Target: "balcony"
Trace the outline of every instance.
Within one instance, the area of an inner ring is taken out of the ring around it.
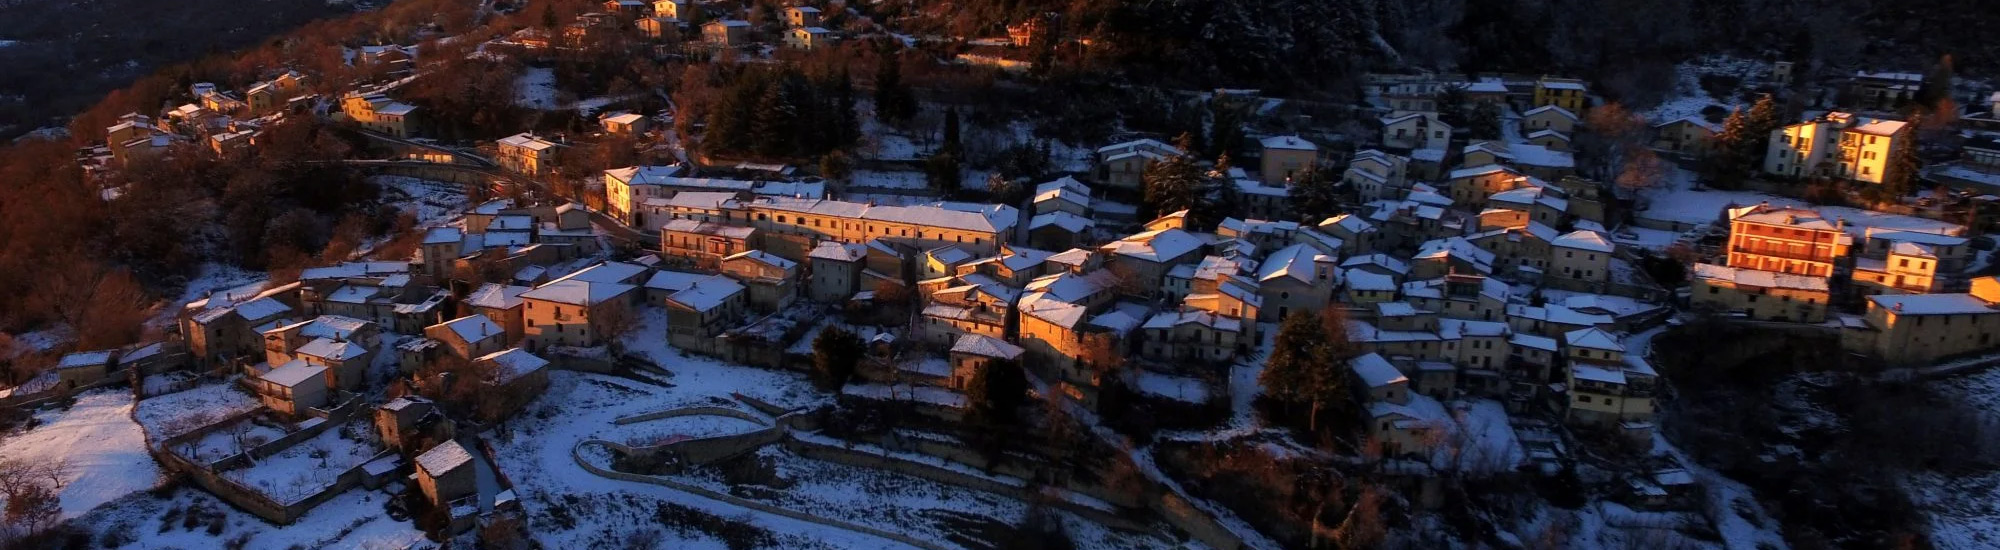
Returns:
[[[1737,246],[1731,246],[1728,250],[1732,253],[1737,253],[1792,260],[1821,263],[1830,263],[1834,260],[1830,254],[1817,254],[1803,251],[1795,252],[1785,249],[1765,247],[1761,248],[1756,248]]]

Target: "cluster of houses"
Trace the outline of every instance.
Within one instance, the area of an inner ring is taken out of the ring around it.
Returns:
[[[808,5],[787,6],[778,14],[783,31],[761,29],[750,21],[731,18],[728,12],[707,13],[709,9],[687,0],[608,0],[601,4],[602,11],[582,14],[555,32],[534,28],[517,31],[510,39],[529,48],[577,47],[596,32],[619,32],[631,27],[648,39],[666,42],[681,42],[712,51],[753,47],[774,41],[790,48],[807,50],[831,46],[838,38],[838,33],[823,26],[822,9]]]

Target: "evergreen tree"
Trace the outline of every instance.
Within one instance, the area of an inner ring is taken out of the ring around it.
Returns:
[[[1770,97],[1770,93],[1758,97],[1754,103],[1750,105],[1750,114],[1744,115],[1744,132],[1742,142],[1738,142],[1738,151],[1744,163],[1744,173],[1752,172],[1752,168],[1764,159],[1764,151],[1770,142],[1770,133],[1784,127],[1784,120],[1778,119],[1778,103]]]
[[[541,26],[545,29],[554,29],[560,24],[553,2],[545,5],[541,15]]]
[[[1944,109],[1940,107],[1950,100],[1955,78],[1953,58],[1950,54],[1944,54],[1930,72],[1926,74],[1914,98],[1920,113],[1938,113]]]
[[[1337,178],[1332,172],[1323,170],[1306,170],[1293,180],[1287,189],[1292,218],[1303,222],[1314,223],[1340,213],[1340,202]]]
[[[758,100],[751,128],[751,143],[758,154],[768,157],[780,157],[792,154],[794,138],[798,129],[793,126],[799,113],[784,82],[778,81],[766,86]]]
[[[963,151],[960,137],[961,125],[960,116],[956,108],[947,109],[943,127],[941,151],[954,157],[962,155]]]
[[[1220,155],[1240,152],[1244,141],[1243,120],[1241,109],[1227,98],[1218,95],[1210,101],[1208,105],[1211,122],[1208,129],[1207,152],[1214,155]],[[1194,145],[1191,138],[1178,143],[1186,152],[1195,153],[1193,149],[1186,148]]]
[[[894,50],[892,46],[881,53],[877,68],[874,95],[877,117],[886,123],[897,123],[906,121],[914,115],[917,107],[914,96],[901,80],[900,69],[900,58]]]
[[[1882,184],[1886,197],[1882,198],[1886,202],[1892,202],[1914,193],[1922,168],[1922,162],[1917,153],[1918,147],[1912,138],[1912,143],[1904,144],[1893,153]],[[1909,123],[1913,127],[1923,124],[1925,116],[1921,114],[1913,115]]]
[[[837,148],[845,148],[858,142],[861,132],[859,119],[856,108],[857,101],[852,79],[846,67],[843,65],[833,81],[833,99],[839,116],[835,142]]]
[[[840,150],[835,150],[821,158],[820,163],[821,176],[831,182],[842,183],[847,183],[852,175],[853,163],[846,153]]]
[[[1308,409],[1308,429],[1318,434],[1321,416],[1344,422],[1357,414],[1358,407],[1349,384],[1347,362],[1357,353],[1345,331],[1345,318],[1340,309],[1328,307],[1318,315],[1304,311],[1294,312],[1282,320],[1270,355],[1259,381],[1268,397],[1290,406],[1305,405]],[[1342,424],[1327,426],[1344,432],[1347,426]]]
[[[1717,187],[1727,189],[1735,189],[1740,187],[1743,180],[1748,174],[1749,166],[1744,156],[1744,142],[1748,137],[1747,121],[1741,109],[1735,109],[1724,121],[1722,131],[1715,136],[1711,147],[1701,163],[1702,171],[1709,182]]]
[[[970,415],[975,423],[987,425],[1005,425],[1014,423],[1017,419],[1018,410],[1027,401],[1028,382],[1020,366],[1015,361],[995,359],[987,362],[966,385],[966,395],[971,405]]]
[[[1502,139],[1501,111],[1498,105],[1490,102],[1482,102],[1471,109],[1466,119],[1466,127],[1473,138],[1478,139]]]
[[[866,350],[866,345],[858,335],[838,326],[828,326],[812,342],[815,383],[824,389],[836,390],[842,387],[854,374]]]
[[[1207,196],[1207,179],[1196,164],[1192,155],[1185,153],[1150,163],[1142,174],[1144,203],[1156,216],[1184,210],[1194,210],[1201,206]],[[1190,146],[1191,135],[1183,133],[1175,142],[1185,152]]]

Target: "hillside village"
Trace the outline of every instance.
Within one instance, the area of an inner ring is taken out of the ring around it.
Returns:
[[[1749,368],[1951,383],[2000,363],[2000,286],[1989,232],[2000,224],[2000,93],[1926,73],[1809,72],[1787,61],[1756,62],[1725,95],[1699,90],[1649,110],[1627,110],[1586,79],[1556,75],[1370,74],[1338,126],[1255,90],[1178,91],[1167,101],[1195,113],[1197,133],[1122,131],[1088,143],[1054,139],[1011,123],[983,126],[973,104],[899,90],[893,61],[858,89],[846,73],[784,73],[843,43],[951,46],[937,64],[998,79],[1035,79],[1065,43],[1048,17],[1013,22],[999,37],[910,37],[839,4],[744,10],[674,0],[611,0],[549,25],[448,37],[468,57],[523,62],[508,108],[578,117],[567,127],[448,118],[411,96],[440,70],[431,41],[343,48],[352,83],[285,68],[247,86],[192,82],[165,109],[119,116],[74,157],[105,204],[127,199],[132,173],[185,157],[244,162],[301,128],[341,137],[342,152],[309,161],[362,174],[403,223],[296,269],[239,270],[212,265],[131,344],[81,350],[52,331],[18,335],[52,360],[0,391],[10,431],[0,437],[0,498],[6,499],[11,543],[195,548],[550,548],[568,546],[783,548],[1812,548],[1767,483],[1712,463],[1688,419],[1726,361],[1779,365],[1778,346],[1816,347],[1825,364]],[[661,58],[769,72],[757,89],[703,99],[646,87],[585,93],[549,66],[608,44]],[[1942,549],[1994,545],[1959,513],[1916,507],[1921,527],[1813,533],[1859,548],[1894,534]],[[1784,422],[1811,422],[1813,401],[1803,398]],[[977,161],[982,147],[1027,161]]]

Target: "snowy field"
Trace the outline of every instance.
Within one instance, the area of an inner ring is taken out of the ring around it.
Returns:
[[[1747,109],[1749,105],[1739,97],[1715,98],[1700,86],[1700,78],[1704,75],[1724,75],[1742,78],[1742,88],[1749,88],[1769,74],[1770,66],[1766,61],[1720,56],[1709,56],[1681,64],[1676,67],[1677,78],[1674,92],[1660,104],[1644,112],[1646,119],[1655,124],[1670,122],[1692,116],[1700,116],[1702,110],[1710,106],[1717,106],[1727,109],[1740,107]]]
[[[189,458],[200,463],[209,463],[253,449],[262,444],[283,437],[286,431],[278,427],[244,418],[229,426],[223,427],[171,450],[178,455]]]
[[[0,435],[0,457],[33,465],[62,465],[63,483],[60,498],[64,518],[76,517],[100,505],[131,493],[150,489],[161,481],[161,472],[146,450],[144,434],[130,416],[133,406],[131,394],[126,390],[95,390],[77,396],[75,404],[66,410],[52,410],[36,414],[40,424],[25,432]]]
[[[154,439],[164,439],[179,435],[261,406],[255,397],[229,383],[215,383],[180,392],[148,398],[139,402],[133,415]]]
[[[104,540],[110,532],[128,535],[127,540],[144,541],[124,548],[167,549],[220,549],[235,541],[242,541],[240,548],[255,549],[390,550],[431,548],[422,533],[407,521],[398,522],[385,515],[385,504],[393,497],[380,491],[350,490],[314,508],[292,525],[277,526],[236,509],[197,488],[183,487],[159,496],[144,491],[113,502],[73,521],[72,525],[94,534],[94,540]]]

